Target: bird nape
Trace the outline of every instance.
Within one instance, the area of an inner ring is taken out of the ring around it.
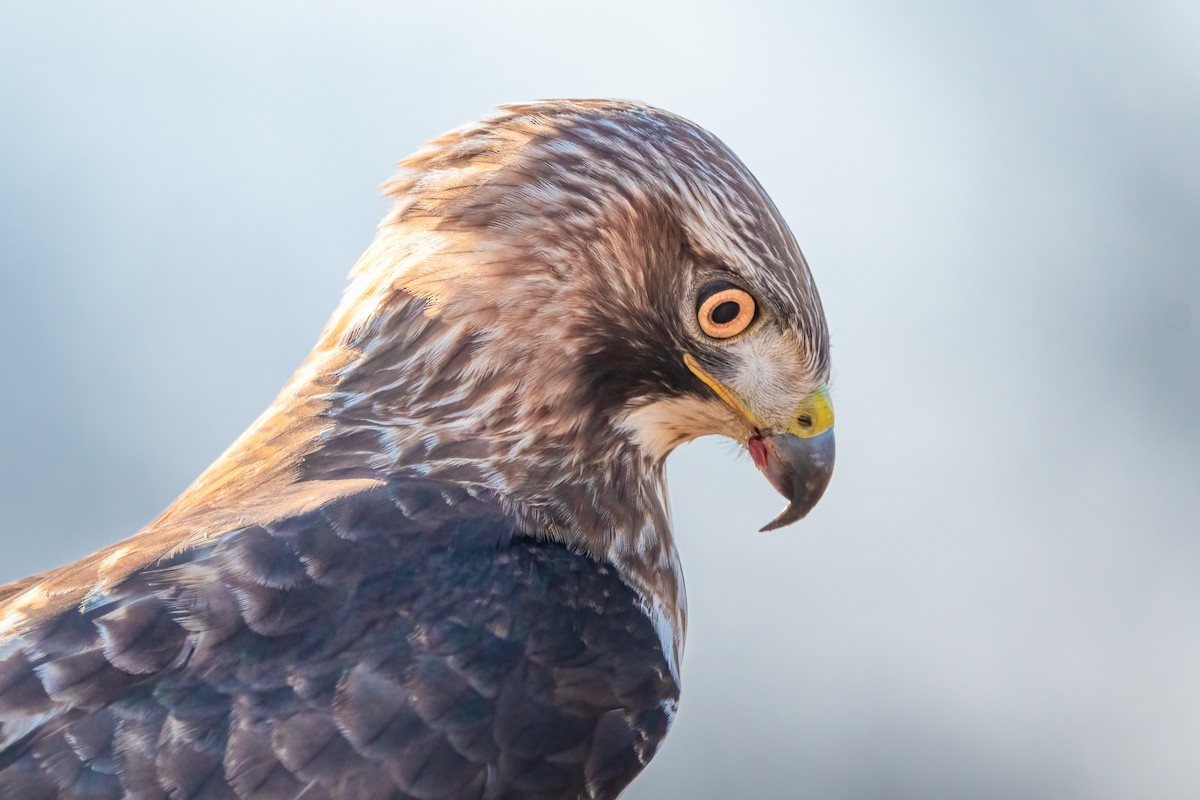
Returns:
[[[816,289],[797,243],[762,187],[718,138],[685,119],[648,106],[617,101],[550,101],[510,106],[434,140],[404,162],[384,190],[395,202],[312,353],[266,412],[159,517],[139,533],[84,560],[0,587],[0,796],[19,798],[368,798],[482,800],[613,798],[645,767],[666,734],[676,708],[686,620],[683,583],[664,495],[664,459],[678,444],[713,433],[740,440],[790,506],[768,528],[794,522],[814,507],[829,480],[834,456],[827,327]]]

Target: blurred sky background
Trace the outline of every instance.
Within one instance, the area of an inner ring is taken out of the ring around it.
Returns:
[[[784,505],[733,443],[706,440],[682,448],[670,461],[670,491],[688,583],[691,618],[681,711],[663,750],[626,796],[636,799],[1200,798],[1200,5],[1193,2],[1017,2],[623,3],[79,3],[13,1],[0,5],[0,582],[69,561],[135,532],[181,491],[264,408],[310,348],[385,208],[375,188],[420,143],[503,102],[564,95],[640,98],[690,117],[721,136],[759,176],[793,227],[815,273],[832,327],[840,462],[828,495],[805,523],[770,535],[755,532]]]

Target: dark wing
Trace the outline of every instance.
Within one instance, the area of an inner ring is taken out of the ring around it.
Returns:
[[[0,648],[0,796],[27,798],[398,798],[478,800],[614,798],[650,759],[667,729],[678,694],[654,630],[635,595],[610,568],[556,544],[518,538],[494,507],[456,488],[409,481],[335,501],[317,511],[224,535],[131,576],[108,596],[91,598],[80,608],[38,622]]]

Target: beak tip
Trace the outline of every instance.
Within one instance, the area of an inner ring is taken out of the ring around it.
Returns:
[[[789,504],[781,513],[770,522],[760,528],[758,532],[771,532],[787,526],[803,518],[804,514],[797,514],[793,504]]]

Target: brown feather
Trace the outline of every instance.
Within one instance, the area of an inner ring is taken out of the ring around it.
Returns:
[[[312,353],[269,409],[185,493],[139,534],[83,560],[0,589],[0,788],[23,796],[196,796],[464,798],[613,798],[652,757],[673,715],[686,619],[682,579],[664,496],[663,460],[675,444],[740,424],[682,361],[688,353],[731,382],[741,368],[770,374],[757,389],[765,414],[790,415],[797,398],[828,377],[828,338],[820,302],[800,250],[762,187],[720,140],[687,120],[647,106],[617,101],[550,101],[511,106],[428,143],[383,188],[395,202]],[[694,301],[701,284],[717,278],[736,282],[757,299],[756,332],[714,343],[696,328]]]

